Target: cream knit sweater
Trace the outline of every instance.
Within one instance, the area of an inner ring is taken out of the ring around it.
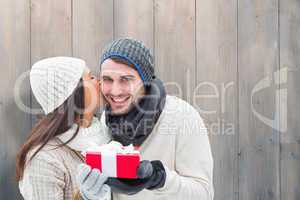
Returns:
[[[158,121],[155,126],[153,131],[142,145],[140,151],[143,160],[161,160],[166,170],[166,182],[164,187],[153,191],[148,190],[144,190],[134,195],[130,196],[118,194],[113,194],[113,200],[172,200],[176,199],[181,200],[213,200],[214,195],[213,184],[213,160],[209,141],[207,131],[202,119],[196,110],[186,102],[174,96],[167,96],[165,107]],[[105,122],[104,114],[101,121]]]
[[[76,131],[77,125],[75,124],[66,132],[59,137],[52,140],[44,147],[37,154],[31,161],[27,162],[22,180],[19,183],[19,188],[22,195],[25,200],[72,200],[74,195],[78,189],[76,181],[77,165],[83,162],[78,155],[72,150],[81,151],[92,145],[100,145],[109,142],[110,138],[105,135],[105,131],[103,131],[103,127],[98,119],[94,118],[90,127],[86,128],[80,128],[78,135],[68,145],[68,147],[64,147],[56,148],[59,143],[67,141],[73,134]],[[37,147],[29,153],[33,153]]]

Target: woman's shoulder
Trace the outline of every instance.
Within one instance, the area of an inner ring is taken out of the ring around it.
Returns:
[[[68,172],[60,158],[61,154],[61,148],[57,148],[57,141],[52,140],[49,142],[39,150],[40,145],[35,147],[31,149],[27,155],[27,159],[24,170],[22,178],[19,182],[20,191],[24,197],[28,197],[28,199],[31,199],[35,193],[34,194],[34,190],[38,190],[43,193],[38,195],[46,196],[50,193],[44,193],[49,189],[48,186],[58,185],[62,187],[65,183],[67,176]],[[36,150],[38,152],[35,154]]]
[[[27,157],[27,164],[33,163],[37,163],[40,161],[56,165],[60,165],[64,158],[66,158],[67,154],[71,154],[64,147],[58,146],[62,143],[56,138],[51,140],[41,148],[41,145],[39,145],[33,148],[28,152]]]

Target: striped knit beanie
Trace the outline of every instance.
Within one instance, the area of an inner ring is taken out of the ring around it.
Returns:
[[[151,53],[149,48],[148,48],[141,42],[133,39],[127,38],[121,38],[123,39],[118,39],[109,44],[104,50],[102,54],[100,64],[102,64],[106,59],[113,58],[117,58],[123,60],[130,65],[133,65],[138,72],[140,76],[144,83],[144,84],[148,85],[155,77],[154,70],[153,57]]]
[[[54,57],[37,61],[32,67],[30,73],[30,83],[32,91],[36,99],[41,106],[44,111],[46,115],[54,110],[64,103],[65,100],[73,93],[79,82],[83,74],[84,70],[86,66],[85,61],[77,58],[65,57]]]

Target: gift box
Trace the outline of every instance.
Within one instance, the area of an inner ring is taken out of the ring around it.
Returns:
[[[138,151],[134,150],[129,150],[122,147],[122,150],[118,149],[117,151],[114,149],[107,149],[103,150],[103,148],[99,150],[90,150],[86,151],[85,156],[86,164],[88,164],[92,169],[95,168],[99,169],[102,173],[106,174],[109,177],[122,178],[133,179],[137,178],[137,177],[136,173],[140,162],[140,155]]]

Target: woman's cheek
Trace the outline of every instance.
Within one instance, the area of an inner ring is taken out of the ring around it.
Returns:
[[[98,81],[95,82],[95,87],[97,95],[101,94],[100,93],[100,85]]]

